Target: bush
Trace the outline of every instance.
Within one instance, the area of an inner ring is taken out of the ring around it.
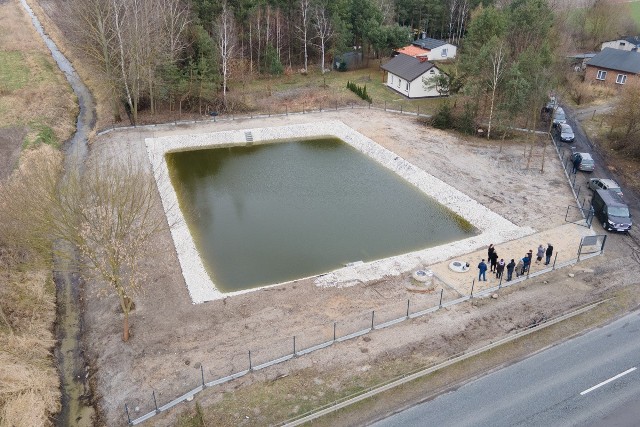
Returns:
[[[362,99],[370,103],[372,103],[372,99],[371,98],[368,94],[366,89],[366,85],[362,86],[358,86],[358,85],[352,82],[348,81],[347,84],[347,88],[349,89],[357,95]]]
[[[454,119],[450,103],[447,101],[440,105],[436,111],[431,120],[431,125],[438,129],[451,129],[454,123]]]

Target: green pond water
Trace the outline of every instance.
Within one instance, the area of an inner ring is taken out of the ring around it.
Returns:
[[[438,245],[474,235],[477,231],[463,219],[421,192],[394,173],[338,139],[322,139],[310,141],[282,142],[257,146],[208,149],[170,153],[166,155],[172,183],[178,195],[180,206],[204,264],[216,286],[223,292],[242,290],[328,272],[354,261],[370,261]]]

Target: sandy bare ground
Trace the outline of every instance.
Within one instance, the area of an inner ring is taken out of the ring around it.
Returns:
[[[138,297],[132,320],[133,337],[127,345],[120,340],[121,322],[115,298],[98,296],[100,285],[89,282],[86,298],[86,341],[94,367],[93,374],[106,426],[125,425],[124,404],[128,404],[133,419],[153,409],[152,389],[161,405],[199,385],[201,364],[207,381],[248,368],[248,350],[252,351],[254,365],[290,353],[294,334],[302,348],[331,338],[333,321],[338,321],[339,334],[368,326],[372,310],[389,319],[403,314],[409,298],[414,311],[435,305],[441,288],[447,301],[466,291],[440,282],[434,292],[417,294],[408,289],[411,271],[401,275],[345,288],[319,288],[309,280],[192,306],[167,229],[148,258],[149,279],[145,294]],[[215,425],[260,425],[290,417],[301,411],[300,401],[311,408],[332,393],[446,357],[524,326],[598,298],[618,286],[637,285],[638,266],[629,248],[633,243],[625,236],[613,236],[606,255],[538,278],[500,294],[501,298],[463,304],[303,356],[202,393],[197,399],[221,409]],[[282,125],[329,119],[341,121],[520,226],[528,226],[543,232],[545,241],[560,242],[571,234],[565,225],[566,206],[575,204],[552,146],[535,143],[530,157],[531,144],[513,140],[504,144],[475,139],[465,139],[420,125],[414,118],[379,111],[357,110],[206,124],[111,133],[98,138],[92,145],[92,156],[128,156],[145,163],[144,137]],[[246,392],[285,376],[298,379],[303,388],[280,396],[277,410],[267,397],[241,401]],[[154,419],[153,425],[172,425],[187,406],[183,404]],[[536,240],[497,249],[501,256],[515,258]],[[475,263],[483,253],[468,254]],[[239,401],[228,403],[229,392]]]

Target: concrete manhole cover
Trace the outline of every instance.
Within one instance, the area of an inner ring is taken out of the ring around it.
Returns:
[[[463,273],[468,271],[469,269],[469,264],[465,262],[456,260],[457,261],[450,262],[449,267],[452,271],[457,272]]]
[[[433,272],[430,270],[417,270],[417,271],[413,273],[413,277],[416,281],[424,283],[430,281],[432,281],[434,276]]]

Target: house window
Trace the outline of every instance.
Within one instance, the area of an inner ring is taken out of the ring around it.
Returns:
[[[397,87],[400,88],[401,86],[401,79],[398,79]]]
[[[624,42],[620,42],[620,46],[623,47],[627,44]]]
[[[435,74],[435,70],[431,69],[433,70],[430,70],[430,74],[433,74],[431,75]]]
[[[406,85],[406,89],[408,92],[409,88],[409,83],[407,80]]]
[[[598,70],[597,75],[597,80],[602,80],[604,81],[606,77],[607,72],[603,70]]]
[[[392,74],[390,74],[391,80],[390,79],[390,84],[393,85],[394,81],[394,75]]]
[[[628,75],[618,74],[616,79],[616,83],[619,84],[624,84],[626,81],[627,76]]]
[[[447,55],[448,53],[446,48],[443,48],[441,52],[441,56],[443,57],[447,57]]]

